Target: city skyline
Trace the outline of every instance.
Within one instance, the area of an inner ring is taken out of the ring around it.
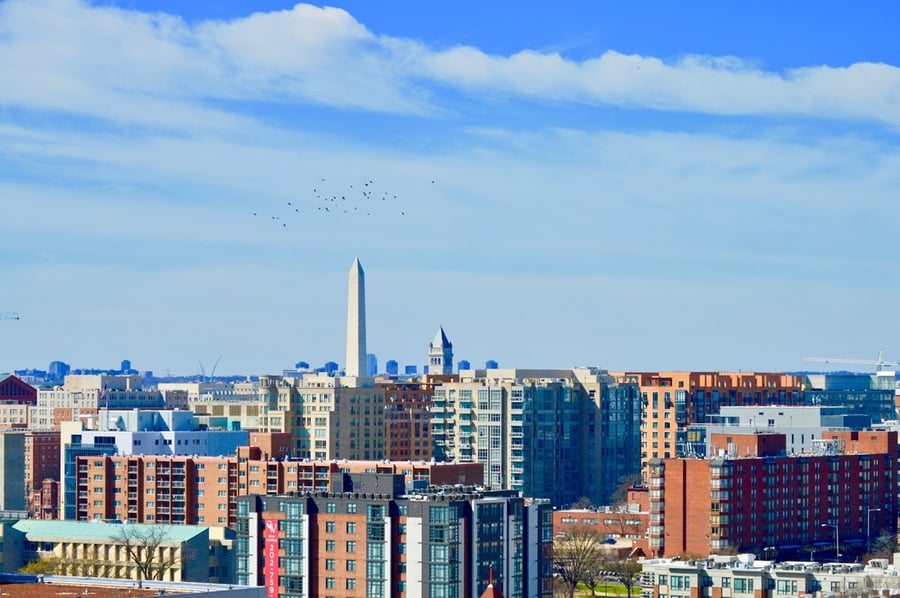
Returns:
[[[0,321],[0,372],[64,361],[76,368],[115,366],[126,357],[139,369],[188,375],[220,356],[220,375],[280,371],[301,360],[316,364],[345,355],[346,269],[356,255],[366,267],[366,348],[381,359],[422,365],[435,330],[444,327],[457,357],[478,366],[493,358],[503,367],[599,367],[611,370],[797,371],[813,369],[806,356],[899,359],[900,325],[886,309],[900,288],[895,252],[900,217],[899,190],[900,50],[891,27],[900,9],[888,1],[868,4],[865,11],[839,4],[724,6],[710,2],[651,8],[574,2],[548,8],[504,2],[377,6],[362,2],[337,2],[331,7],[277,1],[216,3],[214,7],[163,1],[0,0],[0,268],[5,280],[0,312],[17,311],[22,319]]]

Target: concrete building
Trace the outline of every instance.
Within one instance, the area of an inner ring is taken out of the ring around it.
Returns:
[[[468,370],[460,373],[458,381],[445,382],[435,388],[431,413],[431,431],[434,442],[434,457],[439,460],[482,463],[485,467],[484,486],[521,491],[526,496],[549,499],[554,506],[568,506],[585,496],[595,504],[604,504],[622,479],[637,472],[640,415],[638,390],[636,384],[622,383],[600,370],[581,368],[573,370]]]
[[[131,580],[158,579],[162,581],[231,582],[234,572],[232,547],[235,535],[233,531],[222,528],[179,525],[175,526],[73,522],[30,520],[22,520],[3,527],[4,570],[17,570],[28,562],[40,558],[53,558],[60,568],[59,575],[114,578]],[[143,572],[139,563],[146,563]],[[130,554],[129,543],[135,554]]]
[[[728,551],[757,552],[769,546],[786,555],[799,554],[809,549],[832,546],[843,555],[861,555],[870,539],[884,533],[897,533],[897,432],[867,430],[863,431],[824,431],[816,452],[787,456],[785,434],[711,434],[711,453],[718,456],[707,459],[687,458],[650,460],[649,467],[650,519],[650,552],[655,556],[671,556],[688,553],[704,556]]]
[[[438,492],[407,492],[401,476],[364,474],[347,476],[330,491],[288,496],[249,496],[238,499],[237,583],[266,585],[272,596],[295,598],[311,596],[353,598],[452,596],[463,598],[479,597],[486,589],[492,574],[494,585],[508,598],[552,597],[552,512],[548,504],[528,501],[509,491],[477,491],[471,488],[451,488]]]
[[[701,457],[712,456],[709,452],[710,433],[746,434],[772,432],[784,432],[786,439],[786,452],[790,454],[811,452],[826,429],[863,429],[872,427],[872,421],[868,416],[848,413],[844,407],[806,406],[779,406],[721,406],[718,415],[708,416],[708,424],[690,424],[687,429],[687,446],[679,447],[679,455]]]
[[[82,417],[95,415],[102,409],[161,409],[166,408],[163,396],[158,389],[145,390],[141,386],[141,377],[136,375],[98,375],[66,375],[63,386],[48,390],[39,390],[37,398],[37,405],[29,409],[28,425],[32,429],[60,430],[62,422],[75,421]]]
[[[322,460],[336,459],[365,460],[385,458],[385,401],[384,390],[376,386],[373,378],[338,376],[316,373],[295,380],[260,375],[259,384],[261,431],[291,433],[294,457]]]

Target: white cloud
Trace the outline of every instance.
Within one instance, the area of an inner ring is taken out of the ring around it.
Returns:
[[[350,109],[423,114],[440,110],[439,89],[449,87],[480,95],[486,92],[518,98],[726,115],[795,115],[818,118],[863,120],[900,125],[900,70],[895,65],[862,63],[840,66],[808,66],[776,74],[733,56],[685,56],[668,63],[654,57],[622,54],[612,50],[589,60],[575,61],[556,53],[526,49],[508,56],[490,55],[470,45],[435,51],[418,41],[376,35],[344,10],[299,4],[292,9],[190,25],[177,17],[87,4],[73,0],[8,0],[0,5],[0,104],[83,115],[118,122],[210,129],[246,125],[246,119],[207,104],[209,100],[308,102]]]

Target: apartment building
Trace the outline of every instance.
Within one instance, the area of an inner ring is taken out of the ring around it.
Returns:
[[[548,503],[527,501],[512,491],[478,491],[472,488],[453,488],[437,492],[408,493],[400,475],[351,474],[333,492],[314,492],[288,496],[249,496],[238,499],[237,583],[265,585],[270,595],[288,598],[317,597],[414,597],[450,596],[469,598],[481,596],[492,578],[494,588],[508,598],[549,598],[552,594],[552,511]]]
[[[253,433],[250,446],[239,447],[234,455],[226,456],[162,455],[101,455],[77,457],[75,481],[77,492],[77,507],[74,518],[84,521],[103,521],[116,520],[143,523],[196,524],[234,527],[236,523],[236,507],[238,497],[250,494],[278,495],[292,492],[327,491],[348,473],[400,474],[411,487],[470,485],[480,482],[483,476],[483,466],[475,463],[461,464],[418,462],[358,461],[300,461],[283,458],[286,434]]]
[[[79,457],[173,455],[193,456],[208,455],[220,456],[234,454],[238,447],[248,445],[249,433],[245,431],[217,430],[202,429],[192,412],[164,410],[109,410],[103,409],[96,416],[62,424],[60,446],[63,484],[60,511],[65,519],[79,519],[84,511],[83,506],[88,497],[85,489],[76,484],[78,470],[76,466]],[[120,496],[114,508],[125,509],[127,504]],[[119,476],[121,471],[112,475]]]
[[[656,556],[673,556],[685,553],[703,556],[725,552],[758,552],[769,546],[786,555],[798,556],[810,550],[826,556],[831,545],[831,555],[861,555],[869,541],[883,533],[897,533],[897,431],[856,431],[833,430],[824,432],[813,453],[787,455],[785,434],[713,434],[711,440],[712,453],[717,456],[705,459],[693,458],[654,459],[649,462],[650,521],[650,552]]]
[[[623,478],[638,471],[640,409],[637,385],[614,379],[601,370],[585,368],[572,370],[522,370],[508,369],[462,370],[457,381],[447,381],[435,387],[431,411],[431,428],[435,458],[439,460],[482,463],[485,468],[484,486],[521,491],[526,496],[549,499],[555,506],[567,506],[586,496],[597,505],[605,502]]]
[[[882,559],[875,559],[866,563],[821,563],[813,561],[777,561],[760,559],[754,554],[716,556],[705,559],[676,559],[664,558],[644,560],[641,578],[642,598],[739,598],[743,596],[759,598],[793,598],[800,597],[823,598],[829,596],[895,596],[900,588],[900,573],[895,565]]]
[[[688,445],[687,427],[695,423],[706,423],[708,416],[717,414],[721,406],[752,405],[802,405],[803,377],[778,373],[738,372],[689,372],[625,372],[612,374],[632,381],[639,385],[642,406],[640,455],[642,472],[646,473],[647,462],[652,459],[664,459],[685,456],[685,449]]]

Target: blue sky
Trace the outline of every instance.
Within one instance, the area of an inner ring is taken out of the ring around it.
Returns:
[[[444,326],[458,358],[518,367],[594,366],[619,369],[790,370],[810,368],[805,356],[896,359],[900,188],[900,45],[893,30],[900,10],[894,3],[712,3],[347,2],[329,6],[277,2],[217,2],[0,0],[0,243],[0,311],[19,311],[22,320],[0,322],[0,371],[43,366],[57,358],[78,367],[114,367],[126,357],[139,369],[190,375],[221,356],[217,373],[270,373],[302,361],[343,361],[347,271],[357,255],[367,272],[369,347],[380,359],[420,364],[438,326]]]

